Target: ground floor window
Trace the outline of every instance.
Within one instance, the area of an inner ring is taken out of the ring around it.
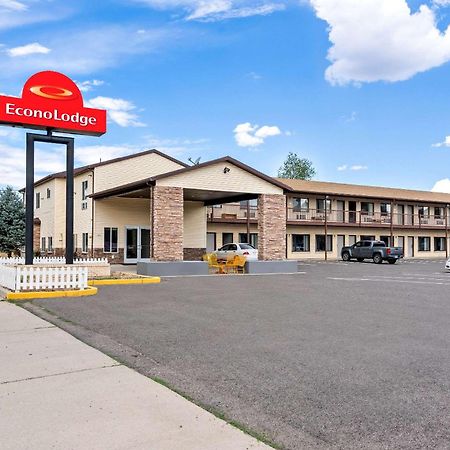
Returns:
[[[389,236],[380,236],[380,241],[383,241],[387,247],[391,246],[391,237]]]
[[[222,245],[228,244],[233,242],[233,233],[222,233]]]
[[[88,252],[89,244],[89,237],[88,233],[82,233],[82,251],[83,253],[87,253]]]
[[[431,238],[429,237],[419,237],[418,240],[418,250],[421,251],[429,251],[431,250],[430,245]]]
[[[355,244],[356,242],[356,235],[349,235],[348,238],[348,245],[350,245],[350,246]]]
[[[117,253],[118,251],[118,228],[113,228],[108,227],[104,228],[104,252],[107,253]]]
[[[239,233],[239,243],[248,243],[254,247],[255,248],[259,247],[258,246],[258,234],[256,233],[250,233],[249,239],[250,238],[249,243],[247,237],[247,233]]]
[[[375,236],[371,235],[361,235],[360,238],[361,241],[368,240],[366,241],[370,241],[375,240]]]
[[[320,252],[325,251],[325,235],[316,235],[316,252]],[[331,252],[333,250],[332,243],[332,237],[331,235],[327,235],[326,244],[326,250]]]
[[[49,252],[53,251],[53,241],[52,237],[48,237],[48,251],[51,251]]]
[[[295,234],[293,235],[292,236],[292,251],[295,252],[309,252],[310,250],[310,235],[305,234],[301,235]]]
[[[444,251],[446,250],[445,239],[444,237],[435,237],[434,240],[434,251]]]
[[[43,237],[41,239],[41,249],[42,251],[46,251],[46,239],[47,238]]]

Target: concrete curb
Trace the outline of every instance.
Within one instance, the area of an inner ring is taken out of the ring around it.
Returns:
[[[121,279],[116,279],[94,280],[87,281],[89,286],[97,286],[120,285],[124,285],[147,284],[157,284],[161,282],[161,277],[149,277],[147,278],[143,278]]]
[[[70,297],[79,297],[92,296],[97,294],[98,290],[96,287],[89,287],[83,290],[57,291],[52,291],[48,292],[44,291],[30,292],[11,292],[7,293],[6,298],[7,300],[16,301],[35,299],[55,298]]]

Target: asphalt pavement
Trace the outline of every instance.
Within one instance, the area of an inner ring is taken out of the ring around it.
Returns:
[[[76,336],[146,375],[161,379],[202,406],[219,413],[287,449],[332,448],[396,449],[401,448],[450,448],[450,302],[450,273],[442,272],[443,262],[403,261],[395,265],[364,263],[300,263],[298,274],[265,276],[227,276],[172,278],[151,286],[103,287],[95,298],[37,300],[27,306]]]

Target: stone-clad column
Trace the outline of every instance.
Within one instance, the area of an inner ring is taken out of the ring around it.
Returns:
[[[286,258],[286,196],[279,194],[263,194],[259,196],[258,209],[259,219],[258,226],[259,230],[258,243],[259,260],[281,260]]]
[[[160,186],[157,185],[153,187],[152,202],[152,239],[153,259],[157,261],[183,261],[183,217],[184,213],[183,188],[176,187]]]

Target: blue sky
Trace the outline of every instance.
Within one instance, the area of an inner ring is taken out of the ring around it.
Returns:
[[[58,70],[76,80],[83,89],[86,104],[109,110],[108,134],[100,138],[79,137],[76,141],[76,161],[81,165],[151,148],[157,148],[183,160],[201,157],[203,161],[228,154],[270,175],[274,175],[290,150],[312,160],[317,170],[317,180],[450,191],[450,91],[449,86],[450,74],[450,0],[420,1],[386,0],[115,0],[70,2],[57,0],[0,0],[0,92],[18,96],[27,77],[40,70]],[[0,162],[3,169],[0,185],[11,184],[18,187],[24,184],[24,131],[0,127]],[[38,149],[36,177],[65,168],[63,149],[45,146]]]

